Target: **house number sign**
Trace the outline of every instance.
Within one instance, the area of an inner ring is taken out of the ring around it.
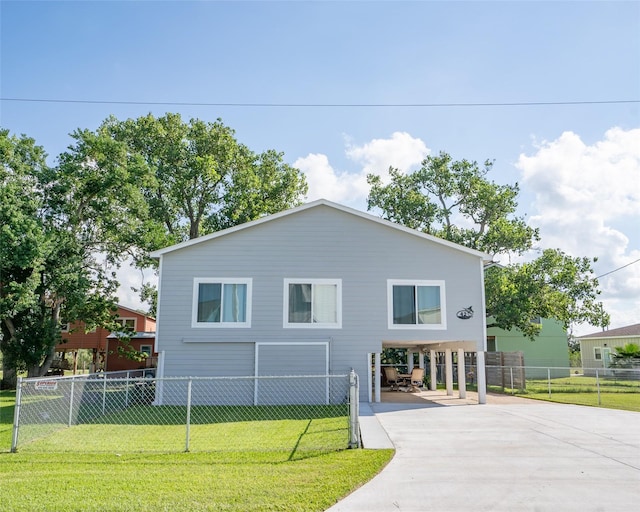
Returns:
[[[469,307],[459,310],[456,314],[457,318],[464,320],[466,320],[472,318],[474,314],[472,307],[473,306],[469,306]]]

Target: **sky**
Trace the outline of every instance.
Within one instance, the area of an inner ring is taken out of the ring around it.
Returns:
[[[70,133],[77,129],[96,129],[109,114],[121,119],[178,111],[185,119],[220,120],[235,130],[237,140],[256,152],[272,149],[283,152],[285,161],[305,172],[309,186],[308,201],[322,197],[366,212],[367,172],[385,175],[390,165],[411,173],[427,155],[446,151],[456,160],[495,161],[490,179],[501,184],[520,183],[519,214],[540,230],[542,240],[535,249],[558,248],[571,255],[598,258],[592,267],[600,278],[601,298],[611,317],[611,329],[640,322],[640,2],[462,1],[173,2],[167,1],[0,1],[0,125],[15,134],[27,134],[46,150],[52,164],[71,142]],[[140,271],[123,270],[120,303],[133,308],[140,305],[130,287],[140,285]],[[573,329],[577,336],[599,329],[584,324]]]

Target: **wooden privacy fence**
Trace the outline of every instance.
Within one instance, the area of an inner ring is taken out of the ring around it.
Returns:
[[[519,389],[526,389],[524,358],[523,352],[486,352],[486,375],[487,385],[492,386],[498,386],[502,388]]]

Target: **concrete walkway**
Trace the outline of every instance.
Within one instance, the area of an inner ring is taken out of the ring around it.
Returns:
[[[442,511],[447,512],[510,511],[621,511],[640,510],[640,413],[542,402],[508,397],[490,397],[486,405],[473,405],[472,401],[443,396],[405,397],[398,395],[405,402],[370,404],[361,405],[363,442],[370,447],[396,446],[396,455],[379,475],[331,508],[330,512]]]

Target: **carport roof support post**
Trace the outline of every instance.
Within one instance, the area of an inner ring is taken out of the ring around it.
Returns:
[[[458,384],[459,398],[463,399],[466,398],[466,389],[465,366],[465,362],[464,349],[459,348],[457,352],[458,374]]]
[[[447,396],[453,396],[453,373],[452,350],[448,347],[445,351],[445,374],[446,392]]]
[[[478,351],[476,355],[477,357],[477,379],[478,401],[479,404],[486,404],[486,378],[485,357],[485,353],[482,351]]]

